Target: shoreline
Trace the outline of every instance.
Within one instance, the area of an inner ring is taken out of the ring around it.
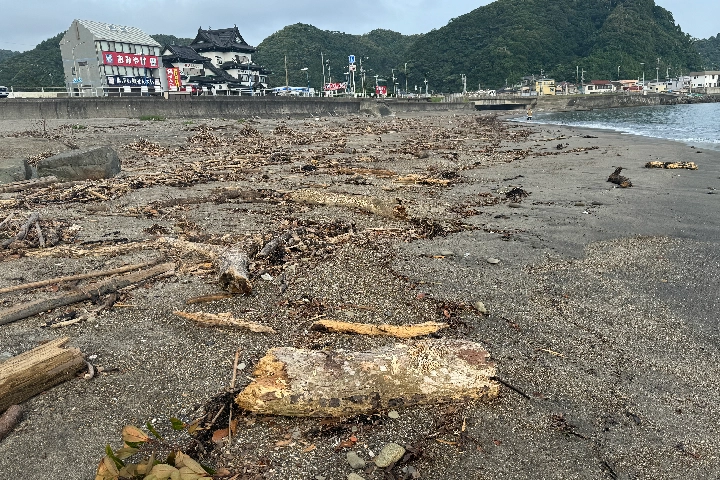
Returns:
[[[217,292],[213,277],[184,273],[126,293],[123,304],[90,321],[52,331],[39,326],[59,316],[59,310],[0,327],[0,355],[16,354],[63,334],[97,365],[118,369],[89,381],[74,379],[26,402],[23,423],[0,444],[0,470],[13,477],[92,479],[106,444],[119,447],[121,426],[154,420],[164,434],[171,416],[190,422],[230,381],[234,352],[241,347],[242,385],[265,350],[277,345],[358,350],[397,343],[395,339],[310,333],[308,323],[316,314],[351,321],[403,324],[442,319],[453,323],[441,336],[475,341],[487,346],[507,387],[491,402],[398,409],[399,419],[380,415],[328,423],[326,431],[316,419],[276,418],[239,413],[242,427],[231,445],[209,446],[208,462],[245,468],[266,478],[345,478],[352,471],[336,442],[357,436],[352,449],[368,460],[390,441],[423,451],[408,463],[426,479],[538,479],[601,478],[705,479],[716,475],[720,449],[718,292],[720,288],[720,223],[717,218],[720,184],[720,151],[697,152],[682,143],[577,127],[485,122],[488,117],[472,113],[284,120],[172,120],[148,123],[110,119],[83,120],[84,129],[72,130],[70,139],[81,147],[102,141],[118,149],[128,178],[159,179],[176,167],[220,172],[214,181],[177,187],[160,182],[105,200],[34,204],[43,217],[78,226],[77,243],[120,238],[152,240],[152,231],[165,228],[170,235],[252,242],[288,228],[283,222],[300,222],[320,232],[352,224],[352,234],[339,244],[319,243],[317,255],[289,249],[278,265],[268,267],[274,280],[257,280],[254,294],[201,305],[193,311],[233,312],[277,329],[272,336],[221,328],[201,328],[172,315],[188,298]],[[442,228],[442,234],[422,236],[410,223],[351,209],[242,199],[172,205],[167,199],[209,199],[225,189],[282,192],[308,188],[401,201],[412,218],[422,218]],[[159,250],[127,252],[117,256],[36,257],[25,254],[0,256],[0,283],[12,284],[143,261],[163,255]],[[0,121],[0,156],[28,156],[63,147],[60,139],[5,136],[33,128],[33,122]],[[237,135],[245,127],[256,129],[269,150],[286,152],[288,161],[270,161],[268,152],[253,156]],[[451,185],[402,184],[372,171],[437,177],[451,171]],[[645,169],[647,160],[687,158],[699,164],[698,171]],[[175,152],[155,157],[127,148],[140,137]],[[203,124],[223,143],[196,146],[188,141]],[[6,307],[53,293],[28,291],[0,297]],[[619,165],[634,187],[617,189],[606,178]],[[28,207],[5,208],[0,202],[0,216],[27,217]],[[528,195],[513,203],[503,193],[516,186]],[[482,302],[488,313],[482,315],[459,306]],[[381,480],[383,471],[357,472],[367,480]],[[52,120],[46,126],[51,132],[72,121]],[[281,290],[280,273],[288,284]],[[271,466],[258,473],[259,463]]]

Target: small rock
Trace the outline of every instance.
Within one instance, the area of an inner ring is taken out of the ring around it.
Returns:
[[[262,275],[261,274],[261,278],[266,281],[272,281],[273,279],[273,278],[270,274],[266,273]]]
[[[487,263],[492,264],[499,264],[500,262],[500,260],[492,257],[488,257],[490,258],[487,258]]]
[[[441,250],[439,253],[440,256],[453,256],[456,254],[452,251],[448,250]]]
[[[601,206],[604,204],[601,202],[597,201],[593,201],[592,204],[594,206]]]
[[[355,470],[364,468],[366,463],[366,462],[363,458],[359,457],[357,453],[353,451],[348,451],[346,457],[347,461],[351,468]]]
[[[483,302],[478,301],[473,304],[473,305],[476,310],[481,314],[487,314],[488,312]]]
[[[355,473],[351,473],[347,476],[347,480],[364,480],[364,478],[359,475]]]
[[[573,205],[578,207],[582,207],[586,206],[586,204],[582,202],[577,202]]]
[[[395,410],[393,410],[388,412],[387,416],[392,419],[397,419],[400,417],[399,413]]]
[[[377,467],[381,468],[385,468],[401,459],[405,453],[405,448],[395,443],[387,443],[383,448],[375,459],[375,463]]]
[[[243,370],[247,367],[246,363],[239,363],[237,366],[237,370]]]
[[[522,208],[522,205],[520,203],[513,202],[508,204],[508,206],[511,208]]]

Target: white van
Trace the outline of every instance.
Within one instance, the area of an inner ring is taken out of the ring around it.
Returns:
[[[0,98],[6,98],[10,95],[9,94],[7,87],[1,86],[0,87]]]

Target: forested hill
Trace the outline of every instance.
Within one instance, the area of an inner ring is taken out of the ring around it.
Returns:
[[[0,62],[1,62],[7,58],[9,58],[18,54],[20,53],[18,52],[13,51],[9,50],[6,50],[0,49]]]
[[[709,70],[716,70],[720,69],[720,32],[718,35],[702,40],[696,40],[695,44],[701,57],[703,64],[703,68]]]
[[[356,81],[359,89],[361,82],[359,76],[359,64],[362,59],[362,66],[366,71],[366,85],[375,84],[374,74],[390,80],[394,68],[396,77],[399,76],[398,70],[407,60],[405,53],[409,46],[421,36],[417,35],[406,36],[393,31],[378,29],[363,35],[354,35],[333,31],[325,31],[307,24],[295,24],[284,28],[268,37],[257,46],[258,50],[252,59],[257,63],[265,66],[275,74],[270,77],[270,85],[277,86],[285,85],[285,59],[287,55],[287,67],[290,86],[304,86],[307,82],[306,73],[300,69],[307,68],[311,86],[319,90],[323,77],[322,57],[325,61],[326,80],[332,76],[332,81],[344,81],[348,65],[348,55],[355,55],[358,66]]]
[[[664,75],[667,66],[675,74],[700,67],[701,61],[690,37],[677,26],[670,12],[656,5],[653,0],[498,0],[451,21],[444,27],[426,34],[411,46],[406,56],[412,60],[411,83],[420,83],[426,75],[431,89],[437,91],[459,91],[462,73],[468,76],[468,86],[498,87],[516,83],[525,75],[542,73],[557,80],[576,81],[576,68],[585,70],[585,79],[618,79],[618,65],[622,79],[642,77],[643,61],[646,78],[654,77],[656,65]]]
[[[60,51],[59,42],[64,34],[61,33],[37,45],[34,49],[11,56],[0,61],[0,85],[9,86],[37,87],[64,86],[64,76]]]

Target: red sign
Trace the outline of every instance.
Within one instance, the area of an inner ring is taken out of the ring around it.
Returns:
[[[159,57],[151,55],[141,55],[117,52],[102,52],[105,66],[106,65],[145,68],[151,68],[149,69],[159,68]]]
[[[182,84],[179,68],[166,68],[166,73],[169,89],[171,91],[177,91]]]
[[[342,83],[329,83],[325,85],[325,90],[328,91],[338,91],[336,90],[346,89],[348,83],[344,82]]]
[[[387,95],[387,86],[382,86],[378,85],[377,87],[376,85],[376,95],[380,95],[385,96]]]

